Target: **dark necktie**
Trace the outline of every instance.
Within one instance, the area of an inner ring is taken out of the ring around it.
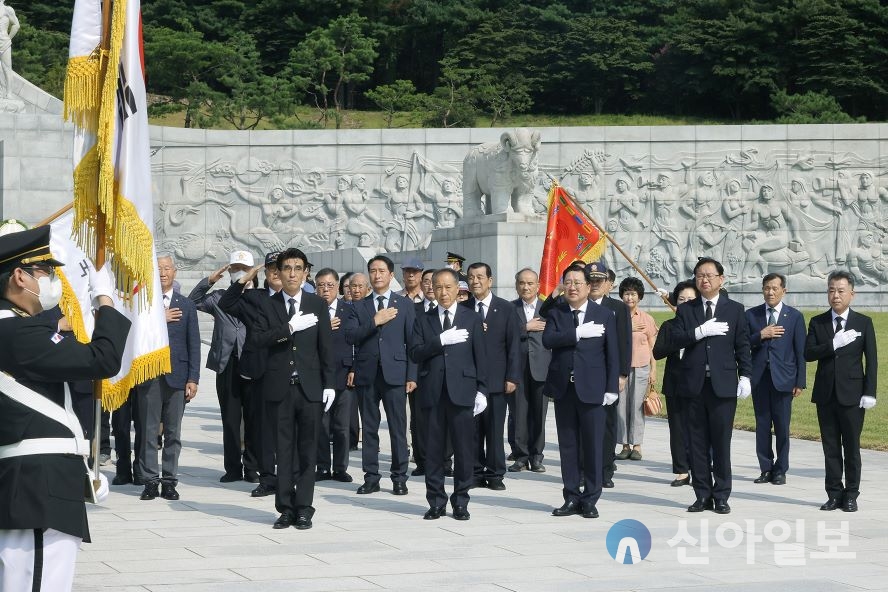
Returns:
[[[767,321],[768,325],[775,325],[776,323],[775,313],[775,309],[773,308],[768,308],[769,315]]]
[[[443,325],[443,330],[447,330],[451,328],[452,326],[451,321],[449,317],[449,310],[445,309],[443,312],[444,316]]]
[[[385,296],[381,295],[377,297],[378,304],[377,309],[377,311],[381,311],[385,308],[384,304]]]
[[[843,321],[842,317],[836,317],[835,322],[836,320],[835,333],[837,334],[842,331],[842,325]]]
[[[578,310],[573,310],[574,322],[576,328],[580,325],[580,310],[576,309]]]
[[[288,315],[292,317],[292,316],[296,314],[296,310],[295,303],[296,302],[295,298],[289,298],[289,300]]]
[[[436,306],[434,302],[430,302],[428,308],[428,312],[431,312],[435,307]]]
[[[705,320],[709,320],[713,318],[712,301],[707,300],[706,303]]]
[[[484,304],[483,302],[478,302],[478,313],[480,316],[483,321],[485,319]]]

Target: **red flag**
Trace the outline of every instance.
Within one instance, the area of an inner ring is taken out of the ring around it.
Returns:
[[[540,297],[548,297],[560,282],[564,270],[573,262],[577,260],[588,262],[599,259],[604,252],[605,240],[599,231],[561,186],[553,183],[550,192],[546,235],[540,269]]]

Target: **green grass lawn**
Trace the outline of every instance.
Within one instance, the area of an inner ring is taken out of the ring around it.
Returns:
[[[861,447],[878,450],[888,450],[888,367],[885,363],[879,365],[877,389],[877,398],[879,402],[875,408],[867,410],[861,439]],[[811,401],[811,390],[816,369],[816,363],[809,363],[807,371],[807,389],[793,403],[791,426],[791,436],[809,440],[819,440],[819,431],[816,413],[816,407]],[[880,356],[884,357],[888,349],[888,313],[865,313],[873,319]],[[756,427],[752,401],[751,397],[738,402],[735,424],[736,428],[752,431]],[[651,312],[658,324],[672,316],[670,312]],[[812,316],[823,311],[803,311],[807,323]]]

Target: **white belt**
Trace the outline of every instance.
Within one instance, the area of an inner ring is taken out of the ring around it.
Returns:
[[[67,438],[36,438],[32,439],[26,439],[16,443],[2,446],[0,446],[0,460],[21,456],[45,454],[64,454],[81,455],[83,450],[88,450],[89,444],[87,440],[83,439]]]

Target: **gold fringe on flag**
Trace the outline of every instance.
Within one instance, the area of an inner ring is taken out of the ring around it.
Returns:
[[[134,281],[139,287],[138,295],[143,303],[152,303],[153,292],[154,262],[152,251],[153,238],[151,230],[147,227],[133,204],[122,195],[117,195],[117,212],[112,224],[107,227],[107,237],[111,251],[116,255],[111,261],[118,288],[126,301],[133,296]]]
[[[63,314],[70,324],[76,339],[82,343],[87,343],[91,340],[87,333],[78,299],[74,291],[67,278],[59,266],[55,270],[62,284],[62,297],[59,305]]]
[[[95,134],[97,130],[101,90],[101,62],[102,52],[97,48],[88,56],[79,56],[69,59],[66,70],[63,99],[63,114],[64,120],[69,121],[91,133]]]
[[[107,379],[102,381],[102,405],[105,410],[113,411],[119,408],[127,399],[132,388],[141,383],[171,371],[170,352],[169,347],[165,347],[136,358],[132,361],[131,370],[124,378],[113,384]]]

